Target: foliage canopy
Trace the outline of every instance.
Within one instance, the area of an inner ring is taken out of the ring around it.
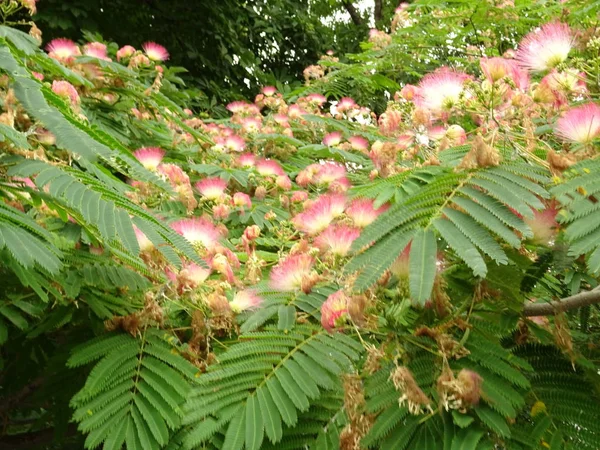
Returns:
[[[10,448],[197,449],[408,449],[421,450],[548,449],[597,449],[600,438],[600,295],[599,146],[600,37],[597,26],[600,3],[529,1],[476,2],[419,0],[396,10],[389,33],[374,30],[362,50],[343,63],[330,54],[304,69],[304,86],[282,93],[267,85],[252,102],[230,102],[226,120],[195,114],[193,92],[180,89],[179,69],[163,65],[165,49],[154,44],[133,47],[55,40],[42,52],[34,23],[11,18],[36,2],[11,0],[0,3],[4,24],[0,26],[0,307],[0,444]]]

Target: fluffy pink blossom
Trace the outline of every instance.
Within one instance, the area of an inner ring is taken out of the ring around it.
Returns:
[[[401,278],[408,278],[409,274],[409,259],[411,246],[410,242],[394,262],[390,268],[390,270],[396,277]]]
[[[314,277],[312,270],[315,262],[314,258],[306,254],[295,254],[289,256],[280,262],[271,270],[270,277],[270,287],[279,291],[286,291],[304,290]],[[311,285],[308,290],[313,287]]]
[[[335,162],[326,162],[322,164],[312,164],[298,174],[299,182],[297,178],[297,183],[302,186],[307,185],[300,182],[303,181],[308,180],[309,183],[319,186],[325,186],[329,187],[331,191],[338,192],[342,192],[348,190],[351,186],[346,174],[346,170],[344,166]]]
[[[358,106],[354,100],[352,98],[348,97],[342,97],[338,103],[337,102],[336,108],[339,113],[343,113]]]
[[[458,102],[464,86],[465,81],[470,78],[467,74],[453,70],[447,67],[442,67],[435,71],[425,76],[419,84],[419,93],[415,100],[417,104],[437,114],[440,114],[451,109]]]
[[[111,61],[107,54],[107,48],[105,44],[98,42],[92,42],[84,45],[84,55],[89,56],[95,57],[99,59],[107,60]]]
[[[367,151],[369,148],[369,143],[367,139],[363,137],[359,136],[351,136],[348,140],[353,150],[362,151]]]
[[[259,174],[266,176],[276,176],[287,175],[283,169],[277,161],[269,159],[261,159],[256,162],[255,167]]]
[[[220,232],[212,222],[207,219],[200,217],[179,220],[170,224],[171,228],[184,237],[194,245],[201,245],[208,250],[212,250],[218,242],[221,236]]]
[[[58,38],[51,41],[47,44],[46,49],[51,57],[58,60],[63,62],[67,62],[72,61],[74,57],[81,54],[80,50],[76,43],[68,39],[62,38]]]
[[[480,58],[480,66],[483,73],[490,83],[500,80],[505,77],[511,77],[515,66],[514,60],[512,60],[500,57],[494,57],[490,58]]]
[[[420,88],[416,86],[410,84],[406,84],[401,90],[400,92],[400,96],[404,99],[408,101],[412,101],[418,96],[420,92]]]
[[[305,191],[295,191],[292,195],[290,200],[296,203],[300,203],[306,201],[308,198],[308,193]]]
[[[261,91],[265,96],[269,97],[275,95],[277,92],[277,88],[273,86],[266,86],[262,88]]]
[[[39,81],[43,81],[44,79],[44,75],[41,73],[34,71],[32,71],[32,76],[33,74],[34,78],[38,79]]]
[[[538,30],[532,32],[525,36],[519,45],[516,55],[517,62],[523,67],[533,71],[545,71],[553,68],[560,63],[566,60],[574,44],[572,33],[568,25],[560,22],[552,22],[544,25]]]
[[[310,93],[306,98],[306,100],[310,103],[320,106],[324,104],[327,100],[325,96],[321,94],[317,93]]]
[[[177,284],[177,288],[181,292],[185,290],[194,289],[203,284],[206,279],[210,276],[212,270],[198,265],[192,262],[184,262],[181,269],[176,273],[169,268],[168,267],[165,271],[166,276],[173,282]]]
[[[251,167],[255,166],[256,162],[256,157],[254,154],[250,153],[243,153],[238,156],[237,161],[240,166],[245,167]]]
[[[256,309],[262,304],[263,300],[254,290],[250,289],[245,289],[247,290],[238,291],[235,295],[230,303],[231,310],[236,313],[252,309]]]
[[[146,169],[151,170],[156,170],[165,155],[165,151],[157,147],[143,147],[133,153],[136,158]]]
[[[323,327],[330,332],[335,328],[337,323],[345,316],[348,314],[348,296],[341,290],[330,295],[321,307],[321,322]]]
[[[558,225],[556,218],[558,211],[554,204],[550,204],[544,209],[539,211],[535,210],[532,218],[525,217],[523,218],[524,222],[530,227],[533,233],[533,242],[544,245],[550,244],[553,240],[557,233]]]
[[[386,204],[376,209],[374,207],[375,200],[367,198],[356,198],[346,210],[346,215],[352,219],[356,227],[363,228],[375,221],[377,217],[388,209],[389,205]]]
[[[222,204],[216,204],[212,206],[212,217],[216,220],[224,220],[228,218],[231,211],[230,205],[221,203]]]
[[[360,230],[349,226],[333,224],[328,227],[315,239],[314,244],[322,253],[328,253],[339,256],[346,256],[350,250],[351,246],[354,241],[360,234]]]
[[[157,62],[161,61],[165,61],[169,59],[169,54],[165,47],[154,42],[147,42],[142,45],[143,49],[150,60]]]
[[[80,98],[78,92],[72,84],[67,81],[60,81],[54,80],[52,84],[52,91],[58,95],[69,100],[69,101],[73,106],[77,106],[80,102]]]
[[[338,131],[334,132],[332,132],[324,136],[323,140],[323,144],[330,147],[336,146],[340,144],[342,140],[342,133]]]
[[[130,58],[136,51],[136,49],[130,45],[125,45],[118,50],[116,54],[117,60],[119,61],[123,59]]]
[[[189,176],[185,173],[181,167],[175,164],[160,164],[157,168],[158,172],[162,175],[166,177],[172,186],[175,187],[182,185],[190,185],[190,181]]]
[[[241,119],[241,124],[244,131],[248,133],[255,133],[260,131],[262,126],[262,121],[257,117],[243,117],[245,118]]]
[[[445,136],[449,139],[450,145],[455,146],[463,145],[466,142],[467,138],[465,130],[459,125],[454,124],[449,127],[445,132]]]
[[[252,204],[250,196],[244,193],[240,192],[236,192],[233,196],[233,202],[235,206],[243,208],[248,208],[249,210],[252,206]]]
[[[231,135],[226,137],[225,142],[224,144],[226,148],[232,151],[239,152],[243,151],[245,147],[245,140],[240,136],[235,135]]]
[[[227,181],[219,177],[207,177],[202,180],[198,181],[195,185],[196,189],[200,192],[201,195],[210,200],[215,200],[221,197],[224,193],[227,187]]]
[[[346,196],[338,194],[324,194],[318,198],[303,212],[295,216],[292,220],[295,227],[300,231],[310,234],[316,234],[322,231],[329,226],[332,221],[343,213],[346,205]]]
[[[141,230],[134,226],[134,230],[139,247],[141,252],[146,252],[153,249],[154,245]]]
[[[594,103],[588,103],[583,105],[571,108],[557,121],[555,133],[565,140],[580,144],[589,144],[594,139],[600,135],[600,107]]]

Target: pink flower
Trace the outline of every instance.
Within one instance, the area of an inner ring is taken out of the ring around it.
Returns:
[[[319,106],[323,105],[327,100],[325,96],[321,94],[317,93],[310,93],[306,98],[307,101],[316,105]]]
[[[149,59],[156,62],[161,61],[165,61],[169,59],[169,54],[166,48],[154,42],[147,42],[142,45],[142,47],[146,54]]]
[[[296,104],[292,104],[288,109],[288,117],[291,119],[296,119],[301,117],[304,115],[308,114],[306,110],[305,110],[300,106]]]
[[[560,63],[566,60],[571,49],[573,47],[574,41],[569,25],[558,22],[552,22],[544,25],[538,30],[532,32],[525,36],[518,47],[516,58],[520,65],[532,71],[545,71],[553,68]]]
[[[60,61],[65,62],[72,61],[74,57],[81,54],[80,50],[76,43],[68,39],[62,38],[58,38],[51,41],[47,44],[46,49],[51,57]]]
[[[291,201],[296,203],[300,203],[306,201],[308,198],[308,193],[305,191],[296,191],[292,194],[291,199]]]
[[[230,303],[231,310],[236,313],[247,310],[259,308],[258,307],[262,304],[263,300],[255,291],[250,289],[245,289],[247,290],[238,291]]]
[[[337,102],[336,108],[339,113],[343,113],[358,106],[354,100],[352,98],[348,97],[342,97],[338,103]]]
[[[409,274],[409,258],[411,246],[410,242],[394,262],[390,268],[390,270],[396,277],[401,278],[408,278]]]
[[[467,74],[453,70],[447,67],[442,67],[435,71],[425,76],[418,85],[420,89],[417,99],[417,104],[432,111],[434,113],[439,114],[449,110],[458,103],[465,81],[470,78]]]
[[[177,284],[177,288],[179,292],[183,292],[185,290],[194,289],[203,284],[211,273],[210,269],[203,267],[191,262],[184,262],[178,273],[173,272],[170,267],[165,270],[166,276],[173,282]]]
[[[243,209],[244,207],[250,209],[252,206],[252,204],[250,196],[244,193],[240,192],[236,192],[233,196],[233,202],[235,206],[240,207]]]
[[[550,204],[544,209],[540,211],[534,210],[534,214],[532,218],[523,218],[524,222],[530,227],[533,233],[533,242],[538,244],[545,245],[551,244],[557,233],[558,225],[556,218],[558,211],[554,205]]]
[[[262,126],[262,122],[259,118],[255,117],[243,117],[245,118],[241,119],[241,124],[244,131],[248,133],[254,133],[259,132]]]
[[[201,245],[208,250],[212,250],[218,242],[221,236],[220,232],[213,223],[206,219],[201,217],[197,217],[195,218],[178,220],[170,224],[171,228],[181,235],[194,245]]]
[[[321,307],[321,322],[323,327],[330,333],[336,326],[348,313],[348,296],[341,290],[330,295]]]
[[[485,76],[491,84],[507,76],[511,76],[514,69],[515,64],[514,60],[511,60],[499,57],[495,57],[491,58],[480,58],[480,66]]]
[[[190,180],[188,175],[184,172],[182,168],[175,164],[160,164],[157,169],[160,174],[165,176],[169,181],[172,186],[175,187],[182,185],[186,185],[190,184]]]
[[[134,226],[134,230],[139,247],[141,252],[146,252],[152,250],[154,247],[154,245],[141,230]]]
[[[336,146],[340,144],[342,140],[342,133],[338,131],[327,134],[327,135],[324,136],[323,140],[323,144],[330,147]]]
[[[237,159],[239,165],[243,167],[253,167],[256,163],[256,157],[254,154],[250,153],[244,153],[239,155]]]
[[[137,150],[133,154],[144,167],[149,170],[156,170],[165,155],[165,151],[157,147],[145,147]]]
[[[224,193],[227,187],[227,181],[219,177],[209,177],[199,181],[195,185],[196,189],[200,192],[201,195],[210,200],[215,200],[221,197]]]
[[[354,240],[360,235],[360,230],[356,228],[350,227],[343,225],[339,225],[333,224],[326,229],[314,240],[314,245],[324,253],[330,253],[339,256],[346,256],[348,253]]]
[[[316,234],[327,228],[332,221],[343,213],[346,205],[346,197],[339,194],[323,194],[303,212],[295,216],[292,220],[297,230],[310,234]]]
[[[118,50],[116,54],[117,60],[119,61],[123,59],[129,58],[136,52],[135,48],[129,45],[125,45]]]
[[[276,92],[277,94],[277,90],[276,87],[272,86],[264,86],[261,91],[264,95],[268,97],[275,95]]]
[[[243,101],[236,101],[229,103],[225,108],[234,114],[242,112],[246,109],[249,104],[247,102]]]
[[[290,179],[287,175],[278,175],[276,178],[275,182],[276,186],[285,191],[291,189],[292,185],[292,183]]]
[[[445,132],[445,136],[447,137],[449,141],[452,146],[457,146],[462,145],[466,142],[467,138],[465,130],[459,125],[454,124],[449,127]]]
[[[245,147],[245,142],[243,138],[239,136],[235,135],[231,135],[226,137],[225,142],[225,147],[230,150],[232,151],[239,152],[243,151]]]
[[[374,208],[374,204],[375,200],[366,198],[356,198],[346,210],[346,215],[352,219],[356,227],[363,228],[375,221],[377,217],[388,209],[389,205],[384,205],[377,209]]]
[[[410,84],[406,84],[401,90],[400,92],[400,96],[404,99],[408,101],[412,101],[415,97],[419,95],[420,89],[419,87]]]
[[[69,101],[73,106],[77,106],[80,102],[80,98],[78,92],[72,84],[67,81],[60,81],[54,80],[52,84],[52,91],[58,95],[69,100]]]
[[[34,71],[32,71],[32,76],[33,74],[34,78],[38,79],[39,81],[43,81],[44,79],[44,75],[41,73]]]
[[[568,141],[581,144],[589,144],[594,139],[600,135],[600,107],[594,103],[588,103],[570,109],[557,121],[555,133],[562,138]]]
[[[360,136],[350,136],[352,137],[348,138],[348,142],[350,143],[353,150],[362,151],[367,151],[369,148],[369,144],[368,140]]]
[[[261,159],[257,161],[255,166],[258,173],[264,176],[276,176],[287,175],[283,169],[277,161],[269,159]]]
[[[315,262],[314,258],[306,254],[296,254],[289,256],[285,259],[281,261],[271,270],[270,277],[270,287],[280,291],[293,291],[303,289],[307,286],[314,277],[312,270]]]
[[[300,186],[305,186],[309,184],[314,184],[320,186],[326,186],[337,192],[345,191],[350,187],[350,183],[346,176],[346,170],[344,166],[338,163],[332,162],[326,162],[322,164],[316,163],[308,166],[298,174],[296,181]]]
[[[84,45],[84,55],[89,56],[95,57],[99,59],[107,60],[111,61],[107,54],[107,48],[105,44],[98,42],[92,42]]]

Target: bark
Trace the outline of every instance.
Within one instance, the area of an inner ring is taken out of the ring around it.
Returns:
[[[350,15],[350,16],[352,20],[355,25],[361,25],[362,23],[362,19],[359,13],[353,4],[349,1],[343,1],[342,3],[345,8]]]
[[[564,311],[580,308],[589,305],[600,303],[600,288],[596,288],[590,291],[581,292],[578,294],[555,301],[547,303],[543,303],[527,304],[524,306],[523,313],[526,317],[554,315]]]
[[[376,24],[382,20],[383,18],[383,13],[382,15],[383,9],[383,0],[375,0],[374,16],[375,22]]]

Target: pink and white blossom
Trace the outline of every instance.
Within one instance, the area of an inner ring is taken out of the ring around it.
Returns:
[[[156,170],[165,155],[165,151],[157,147],[145,147],[137,150],[133,154],[136,158],[146,169],[151,170]]]
[[[58,38],[54,39],[47,44],[46,49],[51,57],[60,61],[64,62],[68,62],[72,61],[74,57],[81,54],[80,50],[76,43],[68,39],[64,38]]]
[[[227,181],[219,177],[208,177],[204,179],[199,181],[195,184],[195,188],[199,191],[201,195],[207,199],[212,200],[217,200],[224,194],[227,187]]]
[[[271,270],[270,277],[270,287],[279,291],[285,291],[306,290],[307,284],[310,284],[314,278],[313,269],[315,261],[312,256],[305,254],[295,254],[289,256],[280,262]]]
[[[333,224],[328,227],[320,234],[315,238],[314,245],[323,253],[327,253],[339,256],[347,256],[350,250],[351,246],[355,239],[359,237],[361,231],[357,228],[351,227],[344,225]]]
[[[356,227],[363,228],[375,221],[377,217],[388,209],[390,205],[386,204],[378,208],[374,207],[375,200],[366,198],[356,198],[346,210],[346,215],[352,219]]]
[[[147,42],[142,45],[142,47],[148,58],[152,61],[156,62],[160,62],[165,61],[169,59],[169,54],[165,47],[161,45],[154,42]]]
[[[171,228],[181,235],[194,245],[200,245],[209,250],[213,249],[216,245],[221,237],[219,230],[216,227],[210,220],[200,217],[178,220],[170,224]]]
[[[349,297],[341,290],[330,295],[321,307],[321,324],[327,331],[331,332],[339,323],[345,317],[348,315],[348,309]]]
[[[571,108],[557,121],[555,132],[558,136],[567,141],[580,144],[589,144],[600,135],[600,107],[594,103],[588,103],[583,105]]]
[[[254,290],[250,289],[245,289],[237,292],[230,303],[231,310],[236,313],[244,311],[258,308],[262,304],[263,300]]]
[[[539,29],[530,33],[524,37],[518,47],[516,55],[516,59],[519,65],[532,71],[546,71],[555,67],[566,60],[574,44],[574,41],[571,30],[567,24],[556,22],[552,22],[544,25]]]

